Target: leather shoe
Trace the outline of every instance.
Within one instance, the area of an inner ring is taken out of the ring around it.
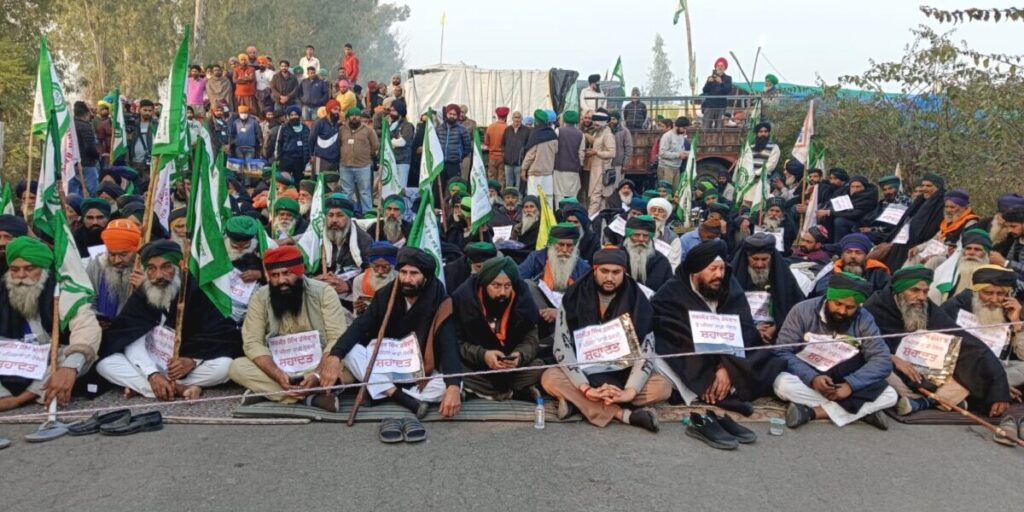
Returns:
[[[95,434],[99,432],[102,425],[112,425],[122,426],[127,425],[131,417],[130,410],[126,409],[121,409],[102,414],[96,413],[92,417],[68,425],[68,433],[73,436],[81,436]]]
[[[162,416],[159,411],[153,411],[131,417],[127,424],[120,425],[116,424],[100,425],[100,431],[101,435],[120,436],[129,435],[138,433],[158,430],[162,429],[163,423]]]
[[[718,416],[712,411],[707,411],[707,417],[721,425],[724,430],[731,435],[736,438],[739,443],[744,444],[754,443],[757,439],[757,435],[749,429],[741,425],[727,415]]]
[[[717,449],[726,450],[733,450],[737,448],[739,443],[737,439],[722,428],[720,424],[709,417],[703,416],[693,411],[690,416],[690,423],[686,428],[685,432],[687,436],[693,437],[702,441],[707,445]]]

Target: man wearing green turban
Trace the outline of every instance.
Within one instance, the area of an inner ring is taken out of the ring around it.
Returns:
[[[957,404],[965,400],[989,406],[988,412],[994,417],[1003,414],[1009,406],[1011,398],[1007,376],[996,354],[973,335],[966,332],[948,333],[960,338],[958,349],[951,346],[956,358],[951,375],[938,378],[926,367],[913,364],[913,359],[901,345],[904,338],[899,334],[924,330],[940,330],[957,328],[956,321],[928,298],[934,275],[932,270],[920,264],[902,267],[893,274],[890,286],[872,295],[863,307],[871,314],[883,335],[892,336],[885,338],[890,351],[894,370],[887,380],[900,396],[896,408],[898,414],[906,415],[925,409],[934,408],[938,403],[918,393],[919,388],[926,387],[946,403]]]
[[[859,276],[845,272],[832,274],[825,296],[805,300],[792,307],[779,332],[776,343],[782,345],[808,343],[809,345],[775,349],[775,353],[786,362],[786,368],[774,381],[775,394],[790,403],[786,412],[786,423],[791,428],[796,428],[814,419],[829,419],[840,427],[861,419],[884,431],[887,427],[881,411],[894,405],[899,395],[886,381],[893,369],[890,352],[871,313],[861,307],[871,291],[871,285]]]
[[[272,228],[272,233],[274,237],[279,243],[295,239],[300,235],[305,232],[308,226],[308,221],[300,215],[300,204],[294,199],[287,197],[282,197],[277,199],[274,205],[274,214]]]
[[[528,282],[535,302],[538,306],[544,323],[541,327],[541,338],[547,337],[553,330],[560,302],[558,298],[573,284],[584,276],[590,269],[589,263],[580,257],[577,245],[581,232],[572,222],[563,222],[549,228],[548,247],[532,252],[519,266],[519,275]]]
[[[8,268],[0,283],[0,338],[15,340],[35,346],[49,346],[54,319],[58,312],[54,306],[54,292],[57,285],[52,270],[54,255],[49,247],[37,239],[22,235],[11,241],[6,248],[5,258]],[[48,404],[55,399],[62,404],[68,403],[76,378],[86,373],[95,361],[102,333],[92,308],[88,302],[69,304],[61,303],[62,309],[71,306],[60,326],[60,345],[56,364],[57,370],[51,375],[49,364],[23,365],[20,369],[26,373],[19,375],[0,375],[0,411],[10,410],[25,405],[34,400],[41,404]],[[62,301],[71,302],[71,295],[62,295]]]
[[[542,365],[542,361],[537,357],[539,348],[538,327],[539,313],[526,284],[520,277],[516,263],[509,257],[494,257],[484,262],[479,272],[452,292],[451,297],[461,358],[468,371],[509,369]],[[493,400],[519,399],[533,401],[541,395],[536,387],[542,372],[538,370],[501,374],[467,376],[464,380],[466,391]]]
[[[348,285],[344,280],[338,279],[331,280],[331,276],[339,275],[349,270],[362,267],[365,260],[366,252],[372,242],[372,237],[351,220],[354,216],[355,204],[343,194],[334,193],[327,196],[325,202],[326,214],[324,235],[328,242],[328,275],[322,279],[332,284],[337,292],[344,294],[348,291]],[[404,199],[399,198],[398,204],[404,209]],[[385,205],[393,198],[389,197],[385,201]]]
[[[378,220],[374,227],[368,232],[375,240],[380,241],[386,240],[394,244],[404,241],[408,235],[411,229],[411,224],[404,219],[406,204],[404,199],[396,195],[385,197],[383,204],[384,218]]]
[[[241,272],[242,282],[249,283],[257,282],[263,278],[262,263],[261,257],[267,246],[266,233],[262,225],[254,218],[247,215],[236,215],[227,221],[224,228],[226,249],[234,267]]]

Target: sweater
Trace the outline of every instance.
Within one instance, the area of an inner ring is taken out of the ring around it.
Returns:
[[[530,133],[530,129],[522,125],[517,129],[511,124],[506,128],[502,137],[502,151],[505,165],[513,166],[517,166],[521,165],[523,160],[525,151],[524,149]]]
[[[310,108],[318,108],[325,105],[330,97],[330,87],[327,82],[319,78],[310,79],[306,78],[301,81],[299,100],[302,106]]]
[[[583,134],[579,129],[572,125],[566,125],[559,128],[558,135],[557,151],[555,156],[554,165],[554,169],[564,172],[579,172],[582,168],[582,163],[585,158],[585,143]]]
[[[355,131],[346,124],[341,127],[339,134],[340,156],[341,165],[346,167],[361,168],[370,166],[373,161],[373,157],[379,149],[379,141],[374,131],[366,125],[360,125]]]

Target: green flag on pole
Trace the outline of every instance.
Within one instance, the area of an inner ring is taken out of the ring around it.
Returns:
[[[686,8],[686,0],[679,0],[677,8],[674,14],[673,21],[674,25],[678,24],[680,16],[685,12]]]
[[[49,50],[47,40],[45,36],[41,39],[37,70],[37,75],[32,118],[32,133],[39,138],[43,138],[48,126],[51,111],[55,113],[59,130],[55,140],[60,141],[71,123],[71,119],[65,102],[65,98],[59,78]]]
[[[192,241],[188,264],[189,270],[196,280],[199,287],[226,318],[232,314],[232,302],[229,294],[230,284],[229,275],[234,268],[229,257],[225,246],[220,211],[221,206],[220,197],[224,179],[217,167],[211,164],[210,155],[206,148],[206,141],[201,136],[197,142],[192,173],[193,193],[187,218]]]
[[[422,250],[434,257],[436,264],[436,275],[443,283],[444,279],[443,268],[444,264],[442,256],[440,233],[438,226],[437,217],[434,210],[434,204],[430,184],[429,182],[426,187],[421,187],[420,194],[420,206],[410,232],[408,245]]]
[[[427,114],[427,118],[425,130],[425,139],[423,147],[419,177],[419,185],[421,189],[427,184],[431,183],[443,171],[444,165],[444,160],[443,151],[433,121],[434,114],[433,110],[429,110]]]
[[[486,165],[482,157],[481,145],[478,131],[474,130],[473,135],[473,159],[470,174],[470,181],[472,197],[471,201],[470,230],[471,234],[476,234],[481,226],[487,224],[492,216],[492,207],[488,192]]]
[[[381,202],[385,198],[394,195],[405,196],[405,184],[399,182],[396,172],[397,168],[396,158],[393,150],[392,141],[389,123],[385,120],[382,124],[382,129],[380,147],[380,157],[379,164],[381,175],[381,192],[380,196]]]
[[[300,236],[296,243],[303,257],[307,272],[316,273],[320,271],[321,265],[325,219],[324,202],[324,173],[319,173],[311,201],[311,206],[309,212],[309,225],[305,232]],[[354,234],[351,238],[356,238]]]
[[[692,209],[693,189],[696,177],[697,153],[699,143],[700,133],[696,133],[692,141],[690,149],[683,172],[680,176],[678,185],[675,194],[677,205],[677,217],[681,218],[687,228],[691,227],[690,213]]]
[[[62,165],[62,155],[56,113],[52,110],[44,135],[44,143],[38,181],[37,195],[33,215],[33,225],[43,230],[52,228],[54,217],[58,211],[62,211],[61,201],[57,187]]]
[[[0,187],[0,214],[11,215],[15,214],[14,204],[12,198],[12,191],[9,182],[1,180],[2,184]]]
[[[127,148],[125,134],[125,120],[123,108],[120,95],[119,88],[115,88],[112,94],[113,99],[111,106],[110,118],[112,123],[112,135],[110,158],[112,163],[117,161],[120,157],[126,157],[127,153]]]
[[[617,79],[621,86],[624,91],[626,88],[623,72],[622,65],[621,56],[619,56],[612,71],[611,75],[612,79]]]
[[[95,292],[85,268],[63,209],[54,214],[52,228],[54,235],[54,261],[55,277],[59,288],[59,320],[61,330],[68,330],[71,319],[75,317],[79,308],[83,306],[89,307],[95,298]]]
[[[164,106],[161,113],[156,132],[153,138],[153,147],[152,152],[153,156],[162,155],[176,156],[188,152],[186,113],[186,93],[185,86],[187,81],[190,37],[191,31],[190,26],[186,26],[180,45],[170,70],[167,81],[166,96],[161,96],[161,102]]]

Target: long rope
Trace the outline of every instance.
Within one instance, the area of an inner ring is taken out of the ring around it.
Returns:
[[[689,352],[661,355],[657,354],[632,356],[617,359],[616,362],[629,362],[663,360],[696,356],[733,355],[739,352],[785,349],[840,342],[861,341],[880,338],[900,338],[906,336],[930,333],[962,332],[997,327],[1006,327],[1016,325],[1024,325],[1024,321],[989,324],[968,328],[960,327],[897,333],[858,337],[836,336],[823,340],[730,349],[699,352]],[[203,398],[170,402],[151,402],[135,405],[92,408],[61,412],[60,415],[67,415],[81,416],[124,409],[161,408],[247,398],[268,397],[288,394],[294,390],[281,390],[268,392]],[[543,370],[554,368],[566,368],[592,365],[594,362],[578,362],[558,363],[504,369],[475,371],[427,376],[377,382],[373,384],[414,384],[421,381],[437,378],[462,378],[470,376],[479,376]],[[303,391],[311,393],[316,392],[339,391],[354,388],[364,388],[370,383],[364,382],[309,388]],[[35,419],[48,416],[47,412],[5,416],[0,416],[0,420]]]

